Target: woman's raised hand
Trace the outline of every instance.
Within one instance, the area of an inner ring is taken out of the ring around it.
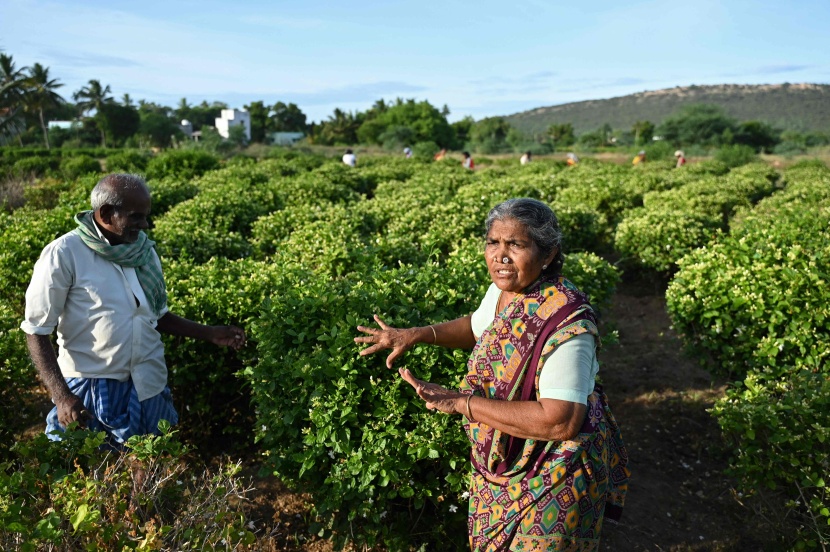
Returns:
[[[357,327],[358,331],[366,333],[371,335],[355,337],[354,340],[357,343],[367,343],[372,345],[360,351],[361,356],[372,354],[382,349],[392,349],[386,360],[387,367],[391,368],[394,361],[418,342],[416,329],[400,329],[391,327],[384,323],[378,315],[374,315],[374,319],[381,329],[362,326]]]

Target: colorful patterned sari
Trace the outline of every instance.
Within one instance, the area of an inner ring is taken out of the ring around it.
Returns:
[[[471,549],[477,551],[592,551],[598,548],[600,532],[605,515],[617,520],[621,514],[628,483],[627,454],[617,425],[599,385],[589,397],[587,415],[579,434],[571,441],[540,441],[516,438],[486,425],[465,419],[465,428],[472,445],[471,457],[473,468],[468,524]],[[536,282],[512,301],[481,336],[470,357],[467,373],[460,390],[493,399],[508,400],[537,400],[540,366],[557,345],[583,332],[598,335],[594,313],[586,297],[564,278]]]

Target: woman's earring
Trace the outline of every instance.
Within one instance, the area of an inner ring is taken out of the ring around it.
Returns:
[[[543,270],[546,270],[548,266],[547,264],[543,264],[542,267]]]

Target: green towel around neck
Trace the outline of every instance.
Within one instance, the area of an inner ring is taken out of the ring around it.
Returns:
[[[155,242],[149,239],[143,231],[139,233],[139,239],[134,243],[111,245],[100,237],[93,218],[93,210],[78,213],[74,219],[79,226],[73,231],[80,236],[84,243],[98,255],[107,260],[123,267],[130,267],[135,269],[138,280],[154,313],[158,316],[167,305],[167,295],[161,267],[155,260],[154,250]]]

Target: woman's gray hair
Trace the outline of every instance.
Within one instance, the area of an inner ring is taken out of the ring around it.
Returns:
[[[530,198],[513,198],[500,203],[491,209],[485,221],[486,234],[489,234],[494,221],[514,220],[524,226],[529,236],[538,247],[543,257],[547,256],[556,249],[557,253],[552,261],[543,272],[543,274],[556,277],[560,275],[564,261],[563,248],[563,235],[556,216],[552,209],[546,204],[538,200]]]
[[[126,196],[131,192],[135,190],[142,190],[150,194],[149,188],[146,182],[142,176],[136,174],[118,173],[114,173],[104,177],[96,184],[91,193],[91,203],[92,209],[96,211],[105,205],[110,205],[116,207],[122,207]]]

